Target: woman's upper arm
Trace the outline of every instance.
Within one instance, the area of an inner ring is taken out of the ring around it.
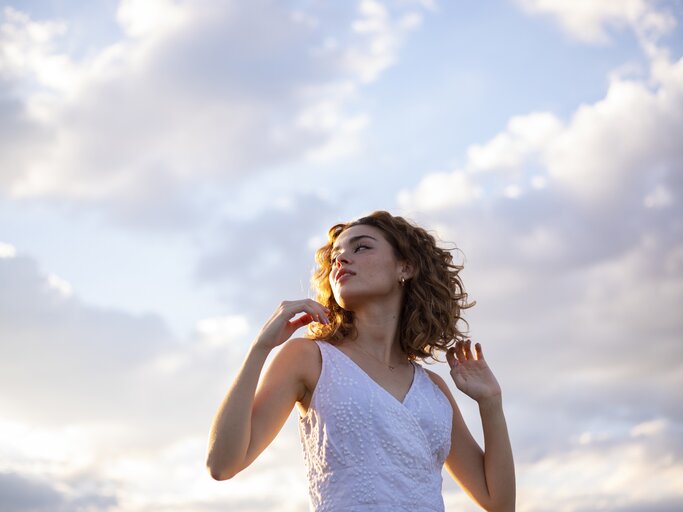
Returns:
[[[489,496],[485,476],[483,451],[471,434],[465,422],[452,394],[445,381],[437,373],[427,370],[434,383],[440,388],[449,401],[453,411],[450,450],[445,462],[446,469],[453,479],[484,509]]]
[[[270,443],[281,429],[291,412],[296,402],[303,398],[312,382],[317,382],[321,366],[321,355],[316,343],[310,339],[297,338],[287,341],[277,353],[261,379],[257,388],[252,409],[250,442],[243,467],[248,467]]]

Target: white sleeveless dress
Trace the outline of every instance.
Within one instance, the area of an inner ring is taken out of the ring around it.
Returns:
[[[444,511],[441,470],[450,449],[452,410],[449,401],[420,365],[414,363],[413,382],[403,401],[398,400],[373,380],[343,352],[325,341],[317,341],[322,357],[322,369],[306,415],[299,417],[299,429],[308,476],[311,510],[317,512],[351,512]]]

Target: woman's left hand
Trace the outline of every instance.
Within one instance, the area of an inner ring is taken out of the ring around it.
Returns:
[[[476,359],[471,350],[471,340],[465,342],[459,340],[455,346],[447,351],[446,355],[448,363],[451,368],[450,374],[457,388],[477,402],[501,395],[501,388],[483,356],[480,343],[475,343]]]

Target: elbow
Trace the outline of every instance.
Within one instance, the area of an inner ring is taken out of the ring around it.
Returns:
[[[209,470],[209,472],[212,478],[217,481],[223,481],[231,479],[234,475],[233,473],[218,472],[218,471],[213,470]]]
[[[217,481],[223,481],[228,480],[234,477],[239,471],[224,467],[223,465],[217,463],[209,458],[206,463],[207,470],[212,478]]]
[[[230,471],[214,467],[207,464],[207,469],[210,475],[214,480],[219,481],[223,481],[228,480],[234,477],[238,472]]]

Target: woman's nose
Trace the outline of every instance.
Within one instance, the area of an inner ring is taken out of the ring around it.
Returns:
[[[336,259],[337,266],[340,267],[341,267],[342,264],[347,264],[349,261],[345,254],[346,253],[339,253]]]

